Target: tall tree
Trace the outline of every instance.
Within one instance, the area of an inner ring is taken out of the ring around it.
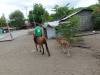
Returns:
[[[60,19],[70,14],[72,10],[69,9],[68,5],[60,7],[61,6],[56,5],[53,10],[55,13],[55,14],[50,15],[52,16],[54,20]]]
[[[33,7],[33,11],[32,9],[29,13],[29,20],[30,22],[34,22],[34,21],[38,23],[44,22],[48,21],[49,14],[48,13],[45,9],[46,8],[42,8],[44,7],[40,4],[35,4]]]
[[[0,27],[5,27],[6,25],[6,19],[4,15],[2,15],[0,19]]]
[[[10,18],[10,22],[11,26],[13,26],[17,28],[17,29],[21,28],[24,24],[24,16],[22,12],[18,10],[17,10],[13,12],[12,12],[9,17]]]

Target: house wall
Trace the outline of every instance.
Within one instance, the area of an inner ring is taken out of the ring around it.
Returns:
[[[0,27],[0,34],[4,33],[3,32],[3,31]]]
[[[88,30],[92,30],[93,29],[92,20],[92,12],[90,11],[82,11],[78,13],[77,16],[79,17],[80,21],[80,30],[84,30],[82,31]]]
[[[56,34],[55,32],[55,28],[47,27],[47,33],[48,39],[55,38]]]

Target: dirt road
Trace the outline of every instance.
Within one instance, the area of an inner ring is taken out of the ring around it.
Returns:
[[[43,57],[40,53],[36,53],[32,52],[35,50],[34,44],[30,35],[26,35],[16,38],[14,41],[10,42],[0,42],[0,75],[100,75],[100,60],[96,58],[92,55],[95,53],[91,50],[79,48],[71,48],[71,57],[68,57],[64,54],[63,53],[61,49],[57,48],[57,44],[55,40],[48,40],[48,44],[50,49],[51,55],[51,57],[48,57],[46,53]],[[87,41],[88,39],[87,43],[91,43],[92,40],[94,39],[97,40],[97,38],[86,37],[83,38],[86,38]],[[98,41],[94,41],[93,43],[95,44],[95,42],[99,44],[100,44],[100,40]],[[100,36],[100,35],[97,35],[97,37]],[[93,44],[92,44],[89,45],[93,46]],[[90,39],[88,38],[92,38]]]

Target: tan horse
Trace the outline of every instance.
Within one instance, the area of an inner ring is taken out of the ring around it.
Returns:
[[[63,48],[64,53],[66,53],[66,50],[64,49],[68,49],[67,51],[67,55],[70,56],[69,48],[68,50],[69,46],[70,48],[70,43],[65,39],[61,37],[60,37],[56,38],[56,39],[60,46],[59,47]]]

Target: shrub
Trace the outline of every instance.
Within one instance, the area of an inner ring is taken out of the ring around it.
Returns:
[[[65,22],[67,23],[60,24],[57,28],[56,26],[56,31],[57,35],[59,35],[63,37],[70,42],[73,42],[76,34],[78,33],[79,27],[79,21],[78,17],[75,16],[71,18],[67,21]]]

